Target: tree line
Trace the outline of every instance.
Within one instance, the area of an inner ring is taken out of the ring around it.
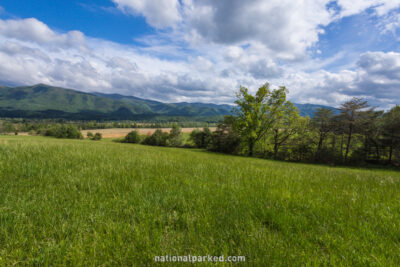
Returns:
[[[69,121],[62,119],[9,119],[5,118],[0,120],[0,134],[5,133],[9,134],[11,133],[26,132],[35,135],[43,135],[47,130],[55,125],[72,125],[77,128],[83,130],[107,129],[114,128],[171,128],[175,123],[182,127],[208,127],[217,126],[217,123],[199,122],[194,121],[176,122],[172,121],[166,122],[157,122],[135,121],[112,121],[108,122],[90,121]]]
[[[203,148],[219,152],[252,156],[282,160],[336,164],[363,164],[367,163],[400,165],[400,106],[396,106],[385,112],[369,106],[366,100],[354,98],[342,104],[338,109],[337,115],[330,109],[321,108],[314,114],[313,118],[301,117],[297,109],[287,98],[288,90],[283,86],[272,91],[268,83],[259,88],[255,95],[250,94],[247,88],[241,87],[237,94],[236,107],[233,115],[226,116],[215,132],[211,133],[207,128],[202,131],[196,130],[191,135],[191,139],[196,147]]]
[[[282,86],[277,89],[272,90],[267,83],[258,89],[253,96],[246,87],[241,87],[238,93],[233,114],[225,117],[213,133],[207,126],[201,130],[197,129],[192,132],[185,144],[181,126],[175,122],[168,122],[156,124],[142,124],[134,122],[82,122],[66,123],[62,121],[14,121],[6,120],[0,121],[0,132],[17,132],[22,129],[37,134],[62,138],[83,138],[80,129],[109,128],[173,127],[168,134],[158,129],[151,135],[144,137],[139,135],[138,131],[133,131],[126,136],[122,142],[131,143],[141,143],[147,145],[181,147],[196,147],[218,152],[279,160],[333,164],[351,164],[358,165],[367,163],[393,165],[400,166],[400,106],[397,105],[386,111],[378,110],[368,105],[367,101],[360,98],[354,98],[342,104],[335,113],[332,109],[321,108],[317,110],[313,117],[301,117],[298,110],[287,98],[288,90]],[[87,136],[93,140],[102,139],[100,135]]]

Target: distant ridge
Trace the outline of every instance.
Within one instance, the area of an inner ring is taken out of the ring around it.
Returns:
[[[114,94],[92,93],[87,93],[65,88],[51,86],[43,84],[39,84],[31,86],[11,87],[4,86],[0,86],[0,117],[37,118],[61,118],[75,120],[153,120],[161,117],[165,119],[167,118],[180,117],[193,120],[218,120],[230,113],[233,106],[229,105],[220,105],[208,103],[188,103],[184,102],[171,104],[129,96]],[[329,108],[335,110],[334,108],[319,105],[307,104],[294,104],[299,108],[301,116],[312,116],[317,109],[321,107]]]

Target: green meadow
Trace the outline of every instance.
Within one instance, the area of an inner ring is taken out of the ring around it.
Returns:
[[[246,262],[237,264],[245,266],[330,266],[400,266],[400,172],[394,170],[345,168],[283,162],[216,154],[200,150],[157,147],[117,143],[109,141],[63,140],[43,137],[1,136],[0,141],[0,266],[25,265],[153,266],[156,255],[179,255],[246,256]],[[214,266],[215,263],[202,262],[199,266]],[[162,265],[175,266],[180,264],[170,262]],[[218,265],[237,265],[226,262]]]

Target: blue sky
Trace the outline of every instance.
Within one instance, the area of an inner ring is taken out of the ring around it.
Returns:
[[[33,17],[43,22],[53,29],[66,32],[67,31],[77,30],[82,31],[86,35],[92,37],[100,38],[120,43],[131,44],[136,36],[144,36],[150,33],[154,33],[154,29],[146,24],[145,18],[138,16],[130,16],[122,15],[112,2],[108,0],[90,0],[80,1],[70,0],[66,1],[38,0],[33,1],[31,0],[7,0],[1,1],[1,5],[7,12],[7,14],[3,14],[1,18],[28,18]]]
[[[43,0],[1,0],[0,7],[0,83],[10,85],[22,85],[45,83],[91,92],[118,93],[169,102],[183,101],[198,102],[231,103],[240,84],[254,91],[267,81],[273,86],[286,85],[290,91],[289,97],[293,102],[322,104],[336,106],[352,97],[363,97],[373,105],[384,108],[400,103],[400,0],[308,0],[294,2],[290,0],[222,0],[218,1],[206,0],[89,0],[85,1],[73,0],[65,1]]]

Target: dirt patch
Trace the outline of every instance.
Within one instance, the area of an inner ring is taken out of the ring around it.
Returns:
[[[142,135],[151,135],[158,129],[154,128],[112,128],[110,129],[103,129],[83,130],[81,131],[84,137],[86,137],[87,133],[87,132],[98,133],[96,132],[101,133],[103,138],[119,138],[124,137],[130,132],[134,130],[136,130]],[[193,131],[195,129],[202,129],[200,128],[182,128],[182,132],[185,133],[189,133]],[[164,132],[168,132],[172,129],[170,128],[159,128]],[[216,127],[210,127],[210,131],[215,131]]]

